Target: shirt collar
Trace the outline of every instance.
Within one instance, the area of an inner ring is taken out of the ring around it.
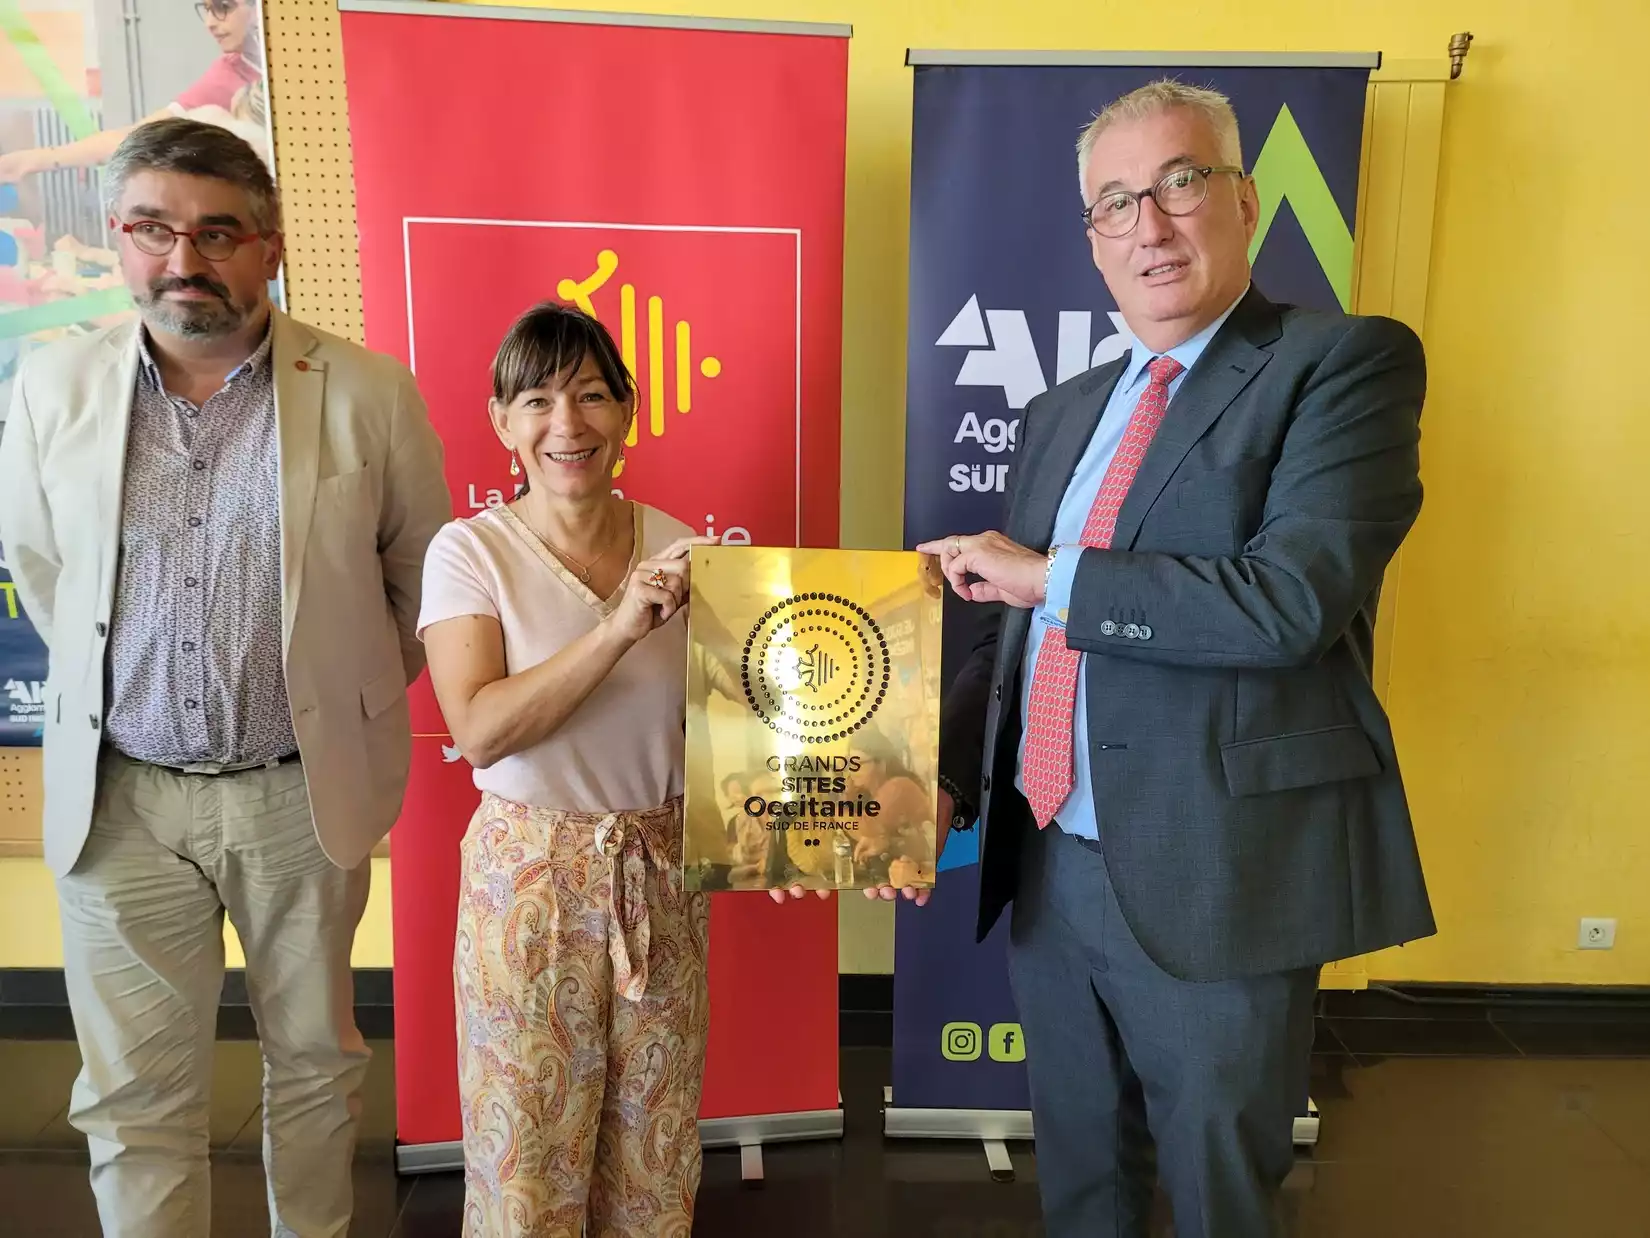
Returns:
[[[1162,354],[1154,353],[1137,339],[1133,343],[1130,359],[1125,375],[1124,390],[1131,389],[1143,379],[1146,367],[1159,355],[1166,355],[1178,361],[1185,371],[1189,371],[1227,320],[1250,291],[1252,284],[1246,284],[1243,291],[1220,316],[1197,334]]]
[[[269,363],[272,349],[272,328],[273,316],[267,327],[262,340],[257,349],[240,365],[226,376],[225,387],[244,374],[251,373]],[[157,390],[165,390],[158,365],[151,350],[149,334],[145,326],[138,331],[140,368]]]

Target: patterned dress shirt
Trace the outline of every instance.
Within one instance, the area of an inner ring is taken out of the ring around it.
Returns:
[[[117,749],[136,760],[175,767],[209,764],[238,765],[276,760],[297,751],[283,668],[279,457],[270,338],[201,407],[168,393],[143,336],[126,452],[120,557],[109,645],[107,738]]]

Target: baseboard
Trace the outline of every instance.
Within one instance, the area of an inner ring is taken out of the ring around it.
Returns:
[[[61,968],[0,969],[0,1039],[72,1039],[74,1035]],[[893,978],[889,975],[843,975],[839,977],[839,1018],[841,1043],[854,1047],[891,1047],[892,1039]],[[387,968],[358,968],[354,971],[356,1024],[369,1039],[389,1039],[394,1033],[393,972]],[[218,1029],[219,1039],[251,1039],[256,1033],[248,1002],[244,969],[228,969],[225,974]]]
[[[1319,1014],[1337,1018],[1398,1017],[1451,1021],[1483,1017],[1507,1018],[1630,1017],[1650,1017],[1650,986],[1510,985],[1371,981],[1366,989],[1351,991],[1326,991],[1320,994]]]
[[[0,968],[0,1039],[74,1039],[63,972],[60,968]],[[393,971],[387,968],[356,968],[355,973],[355,1018],[362,1035],[370,1039],[393,1038]],[[257,1033],[248,1002],[244,969],[226,969],[219,1010],[218,1039],[254,1039]]]
[[[888,974],[841,974],[839,978],[839,1035],[842,1045],[850,1047],[876,1047],[891,1048],[893,1041],[893,976]]]
[[[1490,1018],[1503,1022],[1650,1022],[1650,986],[1484,985],[1377,982],[1361,991],[1324,991],[1319,998],[1319,1014],[1329,1019],[1398,1018],[1447,1022]],[[61,968],[0,969],[0,1039],[72,1039],[74,1035]],[[844,974],[839,977],[839,1037],[849,1047],[888,1047],[892,1046],[894,977],[884,974]],[[355,1011],[357,1024],[368,1038],[385,1039],[394,1035],[393,972],[387,968],[355,969]],[[219,1016],[219,1037],[225,1039],[251,1039],[256,1033],[248,1004],[244,969],[226,970]]]

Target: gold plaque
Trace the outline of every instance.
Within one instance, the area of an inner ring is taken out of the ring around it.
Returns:
[[[940,679],[942,579],[933,556],[896,552],[711,546],[692,549],[689,616],[684,862],[687,887],[696,890],[834,889],[933,885]]]

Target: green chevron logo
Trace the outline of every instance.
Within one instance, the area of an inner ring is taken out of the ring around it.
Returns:
[[[1350,311],[1354,248],[1353,238],[1314,157],[1287,105],[1283,106],[1252,170],[1260,203],[1260,221],[1249,250],[1251,264],[1258,255],[1283,202],[1287,199],[1343,310]]]

